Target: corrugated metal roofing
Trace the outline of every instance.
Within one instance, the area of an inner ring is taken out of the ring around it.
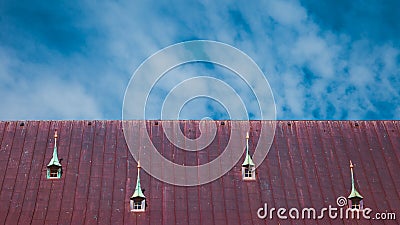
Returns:
[[[257,168],[256,181],[244,182],[241,178],[241,159],[232,170],[216,181],[204,185],[192,187],[181,187],[163,183],[141,170],[141,186],[146,189],[145,193],[148,206],[145,213],[131,213],[129,206],[129,198],[134,191],[137,174],[136,164],[127,147],[122,130],[121,121],[87,121],[23,121],[14,122],[0,122],[0,223],[13,224],[186,224],[352,224],[399,224],[400,219],[389,221],[366,220],[356,221],[325,218],[321,220],[278,220],[276,216],[272,219],[261,220],[257,216],[257,210],[266,203],[271,207],[284,207],[293,208],[314,207],[318,209],[331,205],[336,206],[336,198],[349,195],[351,187],[349,159],[355,164],[355,179],[357,190],[364,196],[364,205],[376,211],[396,212],[400,218],[400,121],[278,121],[274,141],[266,160]],[[153,121],[147,121],[148,129],[152,131],[153,142],[162,149],[164,156],[175,161],[189,165],[197,162],[204,163],[216,157],[218,153],[209,149],[223,149],[229,136],[228,130],[232,121],[226,121],[224,126],[217,121],[210,121],[206,123],[216,123],[218,128],[216,140],[202,153],[192,153],[178,150],[169,144],[162,134],[162,125],[155,125]],[[56,128],[59,134],[58,157],[62,159],[63,171],[62,179],[57,180],[46,180],[46,166],[52,156],[54,142],[53,135]],[[190,138],[199,135],[199,121],[176,121]],[[255,147],[251,144],[257,141],[261,121],[250,121],[250,154]]]

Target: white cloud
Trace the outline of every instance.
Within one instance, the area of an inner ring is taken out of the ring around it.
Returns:
[[[13,55],[3,48],[3,52],[0,56],[4,60],[0,60],[0,96],[2,96],[2,103],[3,107],[0,108],[0,118],[4,120],[52,119],[99,119],[103,117],[100,109],[94,98],[86,92],[85,87],[81,84],[61,79],[57,74],[61,70],[54,70],[39,66],[41,65],[30,63],[24,63],[15,58],[7,57],[3,55]],[[17,74],[13,71],[17,70],[22,67],[21,71],[29,72],[29,74]]]
[[[276,100],[279,119],[344,119],[365,118],[368,112],[380,113],[376,101],[391,102],[395,105],[399,104],[399,49],[389,43],[377,44],[367,39],[361,40],[353,40],[347,35],[324,29],[307,14],[307,10],[297,1],[282,1],[276,0],[262,3],[249,2],[243,3],[213,2],[169,4],[160,2],[108,2],[84,3],[82,11],[88,15],[82,23],[97,30],[99,36],[90,40],[87,52],[70,56],[62,56],[40,45],[35,47],[48,53],[52,59],[47,65],[34,62],[24,62],[9,50],[0,51],[0,92],[5,98],[9,107],[0,111],[0,118],[74,118],[104,117],[104,110],[115,110],[122,101],[122,96],[130,75],[149,56],[162,48],[180,41],[196,39],[211,39],[231,44],[251,56],[262,69],[270,82]],[[166,91],[190,75],[200,75],[190,70],[180,70],[181,73],[163,81],[159,86],[161,91]],[[239,81],[227,77],[239,93],[246,94]],[[20,76],[9,68],[20,68],[25,71],[32,71],[32,75]],[[144,86],[135,92],[136,98],[145,98]],[[156,110],[163,99],[156,99],[150,111]],[[63,93],[59,102],[51,96]],[[204,110],[204,106],[192,109],[194,116],[197,110]],[[262,89],[251,80],[254,88]],[[144,78],[143,83],[151,82]],[[305,75],[311,72],[311,78]]]
[[[66,84],[59,80],[46,81],[40,80],[42,81],[24,82],[17,83],[18,90],[13,90],[12,92],[8,89],[1,89],[0,94],[2,97],[2,102],[3,106],[0,110],[0,117],[7,120],[43,119],[56,119],[60,118],[67,119],[74,119],[78,118],[83,119],[98,119],[102,118],[101,112],[92,96],[88,95],[80,85],[74,84]]]
[[[269,15],[281,25],[289,26],[293,26],[297,27],[301,26],[303,22],[307,19],[307,15],[306,10],[302,7],[301,7],[297,1],[289,1],[283,0],[285,1],[268,1],[265,8]]]

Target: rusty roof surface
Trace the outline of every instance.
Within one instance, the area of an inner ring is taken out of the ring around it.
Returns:
[[[400,208],[400,121],[278,121],[273,145],[264,162],[257,168],[256,181],[246,182],[241,180],[241,166],[244,157],[226,174],[219,179],[205,185],[190,187],[175,186],[161,182],[142,170],[141,175],[141,185],[145,190],[148,205],[145,213],[131,213],[129,206],[129,198],[134,192],[137,174],[136,163],[128,149],[123,134],[121,121],[14,121],[0,123],[0,224],[152,224],[325,224],[399,224]],[[353,161],[357,190],[364,196],[364,205],[376,212],[396,212],[397,219],[392,221],[363,220],[359,221],[324,218],[320,220],[279,220],[276,215],[271,219],[259,219],[256,211],[266,203],[271,207],[303,208],[308,207],[323,208],[329,205],[336,206],[337,197],[349,195],[351,188],[349,160]],[[223,149],[229,136],[229,128],[234,121],[226,121],[224,126],[218,121],[208,121],[217,125],[217,137],[203,153],[189,153],[178,150],[169,144],[163,133],[161,124],[155,126],[155,121],[146,121],[154,143],[161,149],[164,156],[180,163],[206,162],[218,153],[209,149]],[[46,180],[46,166],[52,156],[54,142],[53,135],[56,128],[59,134],[58,157],[62,158],[63,174],[60,180]],[[190,138],[199,134],[199,121],[176,121]],[[257,141],[261,121],[250,121],[250,154],[254,149],[252,143]]]

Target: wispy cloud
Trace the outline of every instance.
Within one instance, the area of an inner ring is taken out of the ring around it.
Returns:
[[[399,15],[394,10],[399,3],[391,1],[384,5],[377,1],[367,5],[360,2],[330,1],[323,4],[318,1],[297,1],[293,0],[237,3],[208,1],[196,2],[178,1],[171,4],[147,1],[138,2],[122,1],[118,2],[74,3],[65,2],[62,6],[54,4],[31,4],[8,2],[1,9],[0,26],[2,31],[0,35],[0,93],[4,107],[0,107],[0,119],[120,119],[124,91],[131,75],[141,62],[159,49],[178,42],[196,39],[209,39],[227,43],[240,49],[252,57],[261,68],[269,81],[276,99],[278,119],[399,119],[400,91],[400,61],[399,50],[400,46]],[[202,116],[208,112],[217,118],[226,116],[220,106],[206,101],[198,101],[198,109],[191,103],[183,111],[185,115]],[[167,83],[159,85],[160,93],[155,93],[153,102],[161,103],[167,88],[179,83],[185,76],[176,75],[165,79]],[[253,99],[240,83],[234,79],[229,82],[245,98]],[[248,106],[253,119],[259,118],[254,106]],[[230,79],[230,76],[221,75],[220,78]]]

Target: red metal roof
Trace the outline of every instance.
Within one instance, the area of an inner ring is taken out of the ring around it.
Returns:
[[[231,170],[221,178],[205,185],[190,187],[180,187],[164,183],[150,176],[145,171],[141,171],[141,186],[146,189],[145,193],[148,206],[145,213],[131,213],[129,206],[129,198],[134,191],[137,173],[136,164],[127,147],[122,130],[122,121],[92,121],[89,126],[89,121],[25,121],[22,127],[20,121],[13,122],[0,122],[0,223],[15,224],[209,224],[301,224],[400,224],[400,121],[278,121],[274,141],[266,159],[257,169],[257,178],[255,182],[244,182],[241,178],[241,161]],[[336,199],[340,196],[348,196],[351,186],[349,166],[349,159],[355,164],[355,174],[357,189],[364,197],[364,205],[376,211],[396,212],[397,220],[385,221],[367,220],[356,221],[325,218],[321,220],[278,220],[275,214],[273,219],[259,219],[256,211],[266,203],[271,207],[303,208],[312,207],[319,209],[331,205],[336,206]],[[206,122],[218,124],[217,140],[211,143],[204,153],[198,155],[184,151],[180,154],[171,155],[176,151],[165,139],[162,134],[162,125],[154,125],[154,121],[147,121],[148,128],[153,132],[152,138],[156,146],[162,147],[164,156],[187,165],[197,161],[203,163],[215,157],[217,153],[209,149],[222,149],[229,135],[228,129],[233,121],[226,121],[226,126],[217,121]],[[64,172],[60,180],[46,180],[46,166],[51,158],[54,144],[53,136],[55,128],[59,131],[58,153]],[[177,121],[188,136],[195,137],[198,133],[199,121]],[[257,140],[260,121],[251,121],[250,142]]]

